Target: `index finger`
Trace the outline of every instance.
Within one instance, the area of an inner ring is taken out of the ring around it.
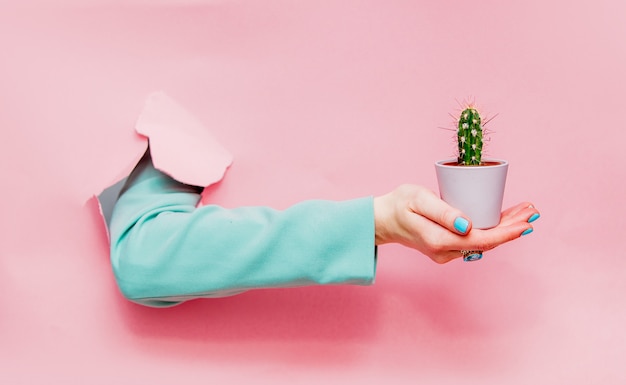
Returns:
[[[485,251],[493,249],[500,245],[516,239],[532,231],[532,226],[525,220],[518,220],[507,224],[502,224],[490,229],[484,230],[475,229],[465,237],[461,238],[458,246],[458,250],[478,250]]]

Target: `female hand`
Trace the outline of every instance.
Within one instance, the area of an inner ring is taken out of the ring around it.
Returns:
[[[504,211],[499,225],[487,230],[472,229],[471,221],[460,211],[450,206],[439,198],[435,193],[423,187],[414,185],[403,185],[388,194],[374,198],[375,229],[376,245],[388,243],[398,243],[417,250],[428,256],[437,263],[445,263],[462,256],[461,250],[474,250],[483,251],[490,250],[504,243],[518,238],[533,231],[530,222],[539,218],[539,213],[532,204],[527,202],[521,203]]]

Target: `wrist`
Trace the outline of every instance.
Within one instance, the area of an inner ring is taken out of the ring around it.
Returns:
[[[375,246],[381,245],[386,243],[390,243],[389,237],[388,226],[387,214],[388,210],[387,205],[387,196],[374,197],[373,201],[374,209],[375,235]]]

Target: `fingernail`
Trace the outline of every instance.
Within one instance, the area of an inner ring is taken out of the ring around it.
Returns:
[[[528,223],[531,223],[535,221],[540,218],[540,214],[539,213],[535,213],[528,219]]]
[[[465,234],[467,232],[469,224],[469,221],[462,217],[457,217],[454,222],[454,228],[461,233]]]
[[[523,236],[529,234],[533,232],[533,228],[530,228],[526,230],[520,235]]]

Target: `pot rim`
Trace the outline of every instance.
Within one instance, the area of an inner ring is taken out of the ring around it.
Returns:
[[[486,158],[482,161],[488,162],[492,162],[499,163],[494,165],[472,166],[467,168],[495,168],[504,167],[508,165],[508,161],[507,160],[491,158]],[[446,159],[435,162],[435,167],[448,168],[459,168],[459,165],[446,165],[445,163],[455,162],[458,160],[455,158],[449,158],[451,159]]]

